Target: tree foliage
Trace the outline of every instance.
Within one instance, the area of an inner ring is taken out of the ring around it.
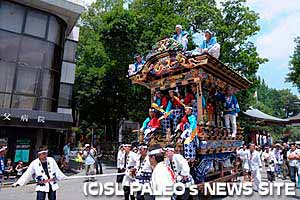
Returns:
[[[267,60],[259,57],[255,45],[248,40],[260,30],[257,21],[260,16],[245,5],[245,0],[233,0],[225,1],[219,9],[214,0],[133,0],[127,3],[128,8],[124,8],[124,1],[118,0],[98,0],[82,15],[80,37],[78,48],[78,56],[74,97],[82,121],[108,125],[110,133],[116,133],[116,126],[119,120],[124,118],[140,122],[147,114],[147,110],[150,103],[150,91],[140,86],[132,85],[126,77],[128,65],[134,62],[133,55],[137,52],[146,54],[153,44],[163,37],[173,35],[175,24],[181,24],[186,30],[191,23],[196,25],[199,30],[211,29],[216,35],[221,47],[221,61],[229,65],[254,82],[253,87],[246,91],[241,91],[239,95],[240,103],[245,110],[256,101],[251,96],[258,84],[255,75],[260,65]]]
[[[300,92],[300,37],[296,37],[298,38],[295,38],[296,48],[295,46],[294,52],[289,63],[290,67],[289,69],[290,71],[287,75],[286,81],[290,82],[295,86],[297,87],[299,92]]]
[[[257,89],[258,101],[258,103],[257,108],[266,113],[270,115],[275,116],[281,118],[285,118],[298,114],[300,110],[300,101],[297,96],[292,94],[292,92],[288,89],[284,89],[276,90],[278,89],[269,88],[264,81],[263,79]]]

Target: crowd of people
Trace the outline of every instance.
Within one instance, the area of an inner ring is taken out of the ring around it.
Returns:
[[[237,150],[237,155],[240,162],[244,181],[253,181],[255,188],[259,188],[258,187],[261,181],[261,170],[264,168],[267,173],[267,178],[269,182],[275,182],[276,178],[285,179],[289,176],[291,181],[295,183],[298,188],[300,188],[300,144],[292,143],[277,143],[274,145],[264,145],[263,147],[252,144],[248,146],[246,145]]]
[[[175,149],[173,145],[168,145],[163,148],[158,144],[153,145],[149,147],[144,143],[136,145],[134,144],[124,144],[120,146],[117,158],[117,162],[118,172],[125,172],[125,175],[119,175],[117,178],[117,182],[122,184],[124,192],[125,200],[133,199],[142,200],[148,200],[155,199],[148,193],[137,192],[135,195],[130,195],[130,188],[131,184],[138,184],[142,186],[150,183],[152,188],[154,188],[162,194],[163,194],[165,187],[170,186],[177,182],[185,184],[187,188],[182,196],[166,196],[158,195],[154,197],[159,200],[182,199],[184,200],[189,199],[189,193],[188,186],[193,183],[193,179],[190,173],[190,168],[187,160],[180,154],[175,153]]]
[[[3,173],[3,179],[6,180],[18,178],[25,172],[28,166],[25,166],[22,160],[20,160],[15,164],[13,164],[11,159],[7,159],[6,162],[3,159],[3,170],[2,175]],[[1,169],[0,171],[2,171]]]
[[[183,88],[186,91],[182,92],[171,89],[167,91],[156,91],[152,101],[154,102],[149,110],[149,116],[144,121],[140,130],[143,135],[144,141],[147,145],[153,136],[159,133],[166,136],[168,132],[171,133],[171,138],[176,139],[178,143],[184,143],[185,158],[193,160],[196,155],[196,149],[200,144],[196,135],[197,134],[193,134],[197,127],[198,107],[198,101],[201,100],[202,109],[201,112],[208,112],[208,115],[213,115],[213,103],[206,101],[206,97],[202,94],[201,98],[198,94],[196,84],[192,84],[191,87]],[[211,95],[217,100],[222,103],[224,109],[223,114],[227,131],[232,138],[235,138],[237,134],[237,127],[236,118],[240,110],[238,102],[233,90],[230,86],[226,87],[225,93],[217,92]],[[215,120],[211,120],[212,125]],[[189,143],[184,141],[189,140]]]

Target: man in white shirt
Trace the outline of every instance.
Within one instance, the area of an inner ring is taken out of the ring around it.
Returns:
[[[47,195],[49,200],[56,200],[56,191],[59,187],[58,185],[58,181],[65,179],[66,177],[61,171],[58,166],[55,160],[51,157],[47,157],[48,153],[48,151],[47,146],[40,146],[38,154],[38,158],[32,161],[29,166],[28,168],[22,176],[18,179],[16,183],[13,184],[14,187],[19,186],[23,186],[27,184],[32,178],[34,176],[37,183],[35,191],[37,192],[37,200],[45,200]]]
[[[242,162],[243,177],[244,181],[249,180],[250,180],[249,171],[250,173],[249,159],[250,155],[249,157],[249,149],[247,149],[247,145],[245,144],[244,144],[242,149],[239,153],[240,158]]]
[[[136,172],[135,181],[135,183],[141,186],[141,188],[146,184],[150,184],[151,179],[152,175],[152,169],[149,158],[148,154],[148,148],[146,144],[144,143],[142,143],[138,145],[139,153],[136,158],[136,165],[134,168]],[[138,191],[136,196],[137,200],[151,200],[154,198],[149,194],[148,193],[142,194],[142,191]]]
[[[255,144],[252,144],[251,143],[249,152],[250,150],[249,156],[250,154],[249,161],[250,167],[252,180],[254,181],[253,185],[253,189],[254,191],[258,191],[260,183],[261,183],[261,173],[260,173],[262,166],[261,157],[260,159],[259,151],[258,153],[255,149]]]
[[[175,153],[175,149],[174,146],[170,145],[167,145],[164,149],[166,153],[166,166],[170,167],[173,171],[176,177],[176,182],[180,182],[186,184],[186,186],[184,194],[182,196],[178,197],[183,200],[188,200],[189,198],[189,191],[188,187],[191,183],[192,185],[193,180],[190,174],[190,169],[189,165],[187,161],[182,155],[178,154]]]
[[[267,173],[268,182],[269,181],[271,182],[275,181],[275,170],[276,160],[274,155],[272,151],[271,152],[268,146],[267,147],[266,145],[265,150],[262,154],[262,160],[264,163]]]
[[[124,168],[125,162],[125,152],[123,147],[123,143],[121,146],[120,144],[119,150],[117,156],[117,165],[118,173],[122,173],[125,172],[125,166]],[[122,183],[124,175],[118,175],[117,178],[117,183]]]
[[[149,148],[148,156],[149,156],[151,167],[152,165],[153,171],[151,180],[151,184],[152,190],[156,190],[160,192],[160,193],[164,193],[166,191],[166,187],[169,187],[174,185],[175,181],[175,175],[171,168],[166,166],[164,159],[163,150],[159,144],[155,144]],[[169,196],[165,195],[156,195],[154,200],[171,200],[172,196],[172,195]]]
[[[296,182],[296,178],[297,168],[298,170],[297,166],[298,162],[297,160],[300,153],[299,152],[296,148],[295,143],[291,143],[290,145],[290,149],[287,153],[287,157],[289,162],[290,176],[290,178],[292,182]]]
[[[87,145],[86,143],[85,148],[83,152],[83,156],[85,159],[85,167],[86,175],[94,175],[95,173],[95,157],[94,159],[95,154],[95,150],[88,144]],[[89,178],[85,181],[94,181],[95,179],[93,176],[92,178]]]
[[[134,168],[136,165],[136,161],[137,155],[136,153],[132,151],[132,145],[130,144],[125,144],[123,145],[125,152],[125,165],[124,167],[126,171],[123,179],[122,184],[123,187],[125,200],[129,200],[129,196],[131,200],[133,200],[135,199],[134,195],[130,195],[131,191],[130,192],[130,187],[134,180],[134,175],[135,171]]]

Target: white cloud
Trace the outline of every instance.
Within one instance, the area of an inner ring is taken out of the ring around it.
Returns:
[[[263,19],[268,20],[272,20],[280,15],[285,14],[289,15],[295,13],[300,12],[299,0],[248,0],[247,3],[250,7],[254,7],[255,10],[260,13],[260,15]]]
[[[258,74],[264,77],[269,86],[277,88],[290,88],[294,94],[299,94],[296,88],[292,87],[291,83],[285,83],[285,78],[288,71],[288,66],[289,58],[292,54],[294,50],[294,39],[296,36],[300,36],[300,29],[298,28],[300,24],[300,0],[248,0],[247,5],[260,15],[261,30],[257,36],[256,45],[261,56],[269,59],[269,62],[260,67]]]
[[[300,35],[300,29],[296,26],[300,24],[300,13],[294,14],[284,17],[280,18],[278,23],[275,24],[271,23],[274,28],[269,31],[263,30],[265,27],[261,27],[262,31],[267,33],[263,35],[258,35],[257,41],[256,45],[261,56],[266,57],[270,59],[288,59],[292,53],[294,48],[294,38]]]
[[[87,4],[88,6],[92,4],[92,3],[96,1],[97,0],[83,0],[86,6]]]

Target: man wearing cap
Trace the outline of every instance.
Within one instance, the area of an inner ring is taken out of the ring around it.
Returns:
[[[259,154],[255,149],[255,144],[250,144],[249,162],[249,166],[250,166],[252,180],[254,181],[253,184],[253,190],[257,192],[259,189],[259,188],[261,181],[261,172],[260,172],[262,168],[262,164],[261,159]]]
[[[236,97],[234,94],[233,88],[232,87],[228,85],[225,89],[225,94],[217,92],[215,96],[216,96],[216,98],[224,104],[224,110],[223,112],[225,121],[225,125],[227,129],[227,131],[232,133],[231,137],[235,138],[237,133],[237,126],[236,119],[240,110],[240,108]],[[231,125],[233,127],[230,127],[230,123]]]
[[[276,161],[275,168],[276,175],[279,177],[280,177],[282,173],[283,175],[282,163],[283,165],[283,157],[282,148],[281,144],[277,143],[275,145],[275,149],[273,151],[274,157]]]
[[[296,183],[296,174],[298,169],[297,167],[298,161],[297,161],[300,154],[300,153],[296,148],[295,143],[291,143],[290,145],[290,149],[287,153],[287,157],[289,162],[290,176],[291,181],[295,183]]]
[[[122,184],[123,187],[125,200],[129,200],[129,196],[131,200],[135,200],[134,195],[130,195],[130,185],[133,183],[134,179],[134,174],[135,172],[134,167],[136,166],[136,162],[137,154],[135,153],[131,150],[132,146],[132,145],[127,143],[123,145],[125,152],[125,165],[124,167],[126,171],[123,179]]]
[[[137,184],[142,186],[146,183],[150,183],[152,174],[152,169],[149,158],[148,153],[148,148],[146,144],[144,143],[142,143],[138,145],[139,153],[137,156],[136,161],[136,165],[134,168],[136,172],[135,181]],[[142,195],[141,191],[138,191],[136,196],[137,200],[151,200],[153,199],[151,195],[150,197],[150,194],[146,194]]]
[[[164,149],[166,153],[166,166],[170,167],[173,171],[176,177],[176,182],[180,182],[186,184],[187,188],[186,188],[183,196],[179,199],[185,200],[189,199],[189,191],[188,187],[190,183],[191,185],[193,181],[191,176],[190,173],[190,169],[189,165],[187,161],[182,155],[178,154],[175,153],[175,149],[173,145],[167,145]]]
[[[7,151],[7,146],[5,145],[1,146],[0,147],[0,187],[2,186],[2,182],[4,177],[5,169],[5,155]]]
[[[47,157],[47,155],[48,151],[47,146],[40,146],[38,154],[38,158],[31,162],[29,166],[23,175],[18,179],[16,183],[13,184],[13,186],[22,186],[29,182],[32,178],[33,174],[35,177],[35,181],[36,179],[37,185],[35,190],[37,193],[37,200],[45,200],[47,195],[49,200],[55,200],[56,198],[56,191],[59,187],[57,181],[65,179],[66,177],[61,171],[58,166],[55,160],[51,157]]]
[[[183,45],[183,49],[184,51],[187,50],[188,40],[188,33],[187,31],[183,31],[182,26],[180,25],[176,25],[175,29],[176,33],[173,35],[173,39],[182,44]]]
[[[155,196],[155,200],[171,200],[172,194],[170,197],[162,194],[166,191],[166,187],[169,187],[174,185],[175,181],[175,175],[171,168],[167,166],[165,162],[164,161],[164,157],[163,150],[159,144],[152,145],[154,146],[149,147],[149,152],[148,152],[150,163],[153,169],[153,171],[151,179],[151,184],[152,190],[160,191],[161,195],[157,195]]]
[[[83,156],[85,159],[85,168],[86,174],[87,176],[96,174],[95,173],[95,164],[96,162],[95,157],[96,151],[92,148],[91,148],[90,144],[85,144],[85,148],[83,152]],[[87,178],[86,182],[87,181],[93,181],[96,179],[93,177],[91,178]]]
[[[155,132],[156,129],[160,127],[160,122],[156,116],[156,114],[155,109],[151,108],[149,110],[149,115],[143,123],[142,128],[139,130],[144,133],[144,142],[148,144],[149,140],[150,142],[150,137],[151,133]]]
[[[178,141],[178,143],[186,142],[185,141],[186,139],[190,137],[197,127],[197,121],[196,117],[192,114],[192,107],[186,106],[185,109],[185,115],[182,119],[179,125],[178,124],[177,131],[179,128],[182,132],[183,131]],[[184,157],[190,161],[192,161],[196,158],[197,138],[197,133],[195,137],[191,142],[188,143],[184,143]]]
[[[208,53],[214,57],[218,59],[220,55],[220,46],[217,42],[217,41],[216,37],[213,37],[213,35],[211,31],[209,30],[205,30],[205,41],[204,39],[198,50],[201,53]]]

